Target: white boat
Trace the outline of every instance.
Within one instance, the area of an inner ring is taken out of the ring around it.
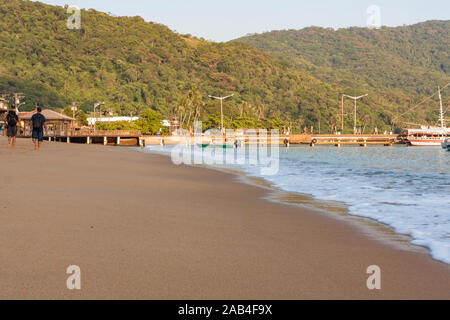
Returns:
[[[450,133],[450,128],[432,127],[425,127],[423,126],[419,129],[408,129],[406,130],[408,142],[413,146],[443,146],[447,138]]]
[[[440,127],[423,126],[419,129],[406,129],[407,139],[408,143],[412,146],[442,146],[443,148],[447,148],[448,138],[450,135],[450,128],[445,126],[444,114],[442,100],[441,91],[439,87],[440,111]]]

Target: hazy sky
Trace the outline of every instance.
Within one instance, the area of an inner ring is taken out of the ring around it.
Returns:
[[[307,0],[226,0],[222,1],[212,0],[73,0],[45,0],[41,2],[63,6],[64,4],[75,5],[81,8],[94,8],[100,11],[129,16],[142,16],[145,20],[161,23],[180,33],[188,33],[211,40],[220,41],[227,41],[244,35],[248,33],[260,33],[265,31],[285,29],[300,29],[311,25],[335,28],[353,26],[367,26],[367,8],[372,5],[377,5],[381,10],[381,24],[388,26],[395,26],[420,22],[428,20],[450,20],[450,0]]]

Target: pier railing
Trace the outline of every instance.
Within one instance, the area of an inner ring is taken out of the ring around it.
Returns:
[[[310,146],[321,145],[334,145],[338,146],[345,145],[359,145],[363,146],[372,145],[392,145],[401,142],[400,136],[392,134],[393,135],[315,135],[311,136]]]
[[[83,129],[71,129],[49,128],[44,128],[44,138],[65,138],[69,137],[80,138],[93,137],[124,137],[122,138],[132,137],[136,138],[141,136],[141,132],[137,130],[105,130]],[[19,134],[20,137],[32,137],[32,132],[30,128],[25,129],[20,131]]]

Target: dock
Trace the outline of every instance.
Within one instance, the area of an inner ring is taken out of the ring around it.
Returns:
[[[155,136],[143,135],[140,131],[130,130],[120,130],[114,131],[108,130],[47,128],[44,132],[44,139],[48,141],[71,143],[98,144],[121,146],[137,146],[144,147],[148,145],[173,145],[193,143],[194,138],[190,136]],[[301,144],[313,147],[322,145],[326,145],[340,147],[350,145],[354,145],[364,147],[371,145],[393,146],[395,144],[404,143],[404,137],[400,135],[319,135],[302,134],[298,135],[280,135],[276,143],[283,145],[297,145]],[[236,137],[202,137],[202,139],[213,140],[216,144],[231,142],[236,138],[245,144],[270,144],[274,142],[270,138],[270,136],[263,138],[253,135],[243,135]],[[29,128],[18,133],[18,138],[31,138],[31,131]]]
[[[393,146],[394,144],[403,143],[403,138],[399,135],[311,135],[309,143],[312,148],[318,145],[332,145],[338,147],[349,145],[358,145],[362,147],[366,147],[369,145],[374,145]]]
[[[114,131],[110,130],[76,129],[64,129],[60,130],[46,129],[44,132],[44,140],[58,142],[73,143],[96,144],[126,146],[139,146],[143,147],[145,144],[143,137],[140,131],[130,130],[118,130]],[[19,138],[31,138],[31,129],[22,130],[18,135]]]
[[[321,145],[329,145],[339,147],[350,145],[355,145],[365,147],[372,145],[392,146],[395,144],[399,144],[404,143],[404,137],[400,135],[315,135],[301,134],[299,135],[280,135],[277,141],[278,144],[283,145],[309,145],[313,147]],[[192,143],[192,138],[188,136],[187,137],[173,136],[169,137],[146,136],[142,137],[145,145],[164,145],[187,144]],[[260,143],[265,144],[269,144],[273,143],[269,136],[262,138],[252,135],[241,135],[243,136],[234,137],[234,136],[225,138],[219,137],[202,137],[206,140],[214,140],[214,143],[221,144],[232,141],[236,138],[245,144],[256,144]]]

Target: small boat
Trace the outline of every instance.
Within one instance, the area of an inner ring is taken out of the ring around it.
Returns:
[[[445,139],[442,143],[442,148],[444,149],[448,149],[450,146],[450,138]]]
[[[226,144],[220,144],[202,143],[198,143],[197,146],[201,148],[209,148],[209,147],[213,148],[226,149],[230,149],[235,147],[234,145]]]
[[[222,144],[224,145],[216,145],[215,147],[217,148],[230,149],[234,148],[234,145]]]

